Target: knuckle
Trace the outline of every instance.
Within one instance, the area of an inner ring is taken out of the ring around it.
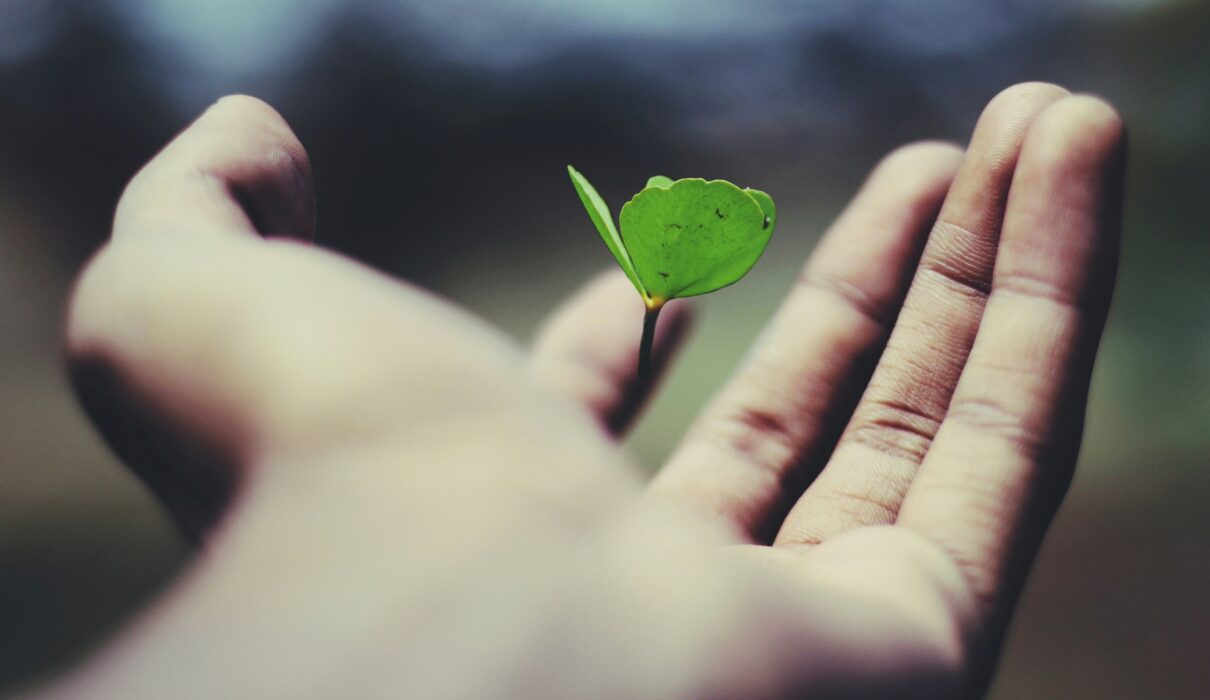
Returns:
[[[1059,311],[1065,316],[1086,310],[1089,301],[1086,293],[1071,288],[1055,280],[1024,270],[1012,270],[1000,274],[995,281],[993,294],[1002,295],[1006,294],[1030,301],[1046,303],[1051,306],[1050,312]]]
[[[784,418],[775,411],[749,406],[744,406],[717,416],[702,434],[712,436],[728,450],[741,457],[744,461],[766,473],[780,479],[797,460],[799,448],[798,434]]]
[[[1001,439],[1011,444],[1017,453],[1031,459],[1038,459],[1044,454],[1048,441],[1043,430],[1032,422],[1020,410],[1012,408],[1002,401],[986,397],[972,398],[957,397],[950,407],[946,419],[966,426],[979,433]]]
[[[943,288],[946,292],[981,304],[989,295],[992,289],[992,283],[985,273],[984,265],[972,256],[942,255],[928,255],[922,260],[917,275]],[[979,242],[975,234],[955,223],[947,221],[938,221],[934,226],[932,239],[939,242],[933,244],[939,248],[951,247],[957,249]],[[946,236],[952,240],[946,241]]]
[[[940,425],[940,419],[930,415],[928,411],[903,401],[884,399],[873,399],[863,404],[848,431],[847,439],[871,448],[881,453],[906,459],[918,463],[923,460]]]
[[[811,290],[835,300],[886,332],[889,331],[894,322],[896,310],[881,302],[862,286],[844,277],[822,268],[809,267],[800,274],[795,283],[799,288]]]
[[[897,515],[907,485],[905,481],[890,488],[881,485],[876,489],[872,488],[868,489],[856,486],[831,490],[824,490],[818,493],[819,500],[832,512],[843,514],[848,527],[862,527],[892,524]],[[826,535],[819,534],[826,540]]]

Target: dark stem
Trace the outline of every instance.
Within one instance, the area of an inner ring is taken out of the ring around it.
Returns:
[[[648,379],[652,374],[652,353],[656,324],[662,306],[647,309],[644,317],[643,330],[639,351],[638,372],[639,379]]]

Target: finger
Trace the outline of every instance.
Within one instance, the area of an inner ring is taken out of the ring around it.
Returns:
[[[731,526],[742,539],[767,542],[787,509],[828,452],[886,340],[926,234],[952,178],[962,152],[954,146],[933,143],[908,146],[889,156],[877,167],[850,206],[823,239],[781,309],[761,337],[745,365],[705,411],[652,486],[652,496],[680,501]]]
[[[87,412],[119,455],[156,491],[188,533],[204,533],[231,497],[238,477],[237,454],[248,437],[230,429],[232,413],[215,411],[213,398],[224,391],[218,376],[205,376],[203,354],[228,333],[252,296],[251,283],[264,270],[244,276],[220,254],[174,238],[172,234],[192,234],[190,241],[225,240],[245,234],[280,233],[309,238],[313,232],[314,209],[310,171],[304,150],[276,111],[251,97],[227,97],[210,108],[137,174],[120,200],[114,223],[114,238],[90,264],[74,292],[66,329],[66,355],[75,387]],[[173,396],[178,409],[191,403],[191,416],[174,415],[146,397],[154,391]],[[198,299],[187,290],[208,290],[207,301]],[[220,308],[227,323],[213,317]],[[179,362],[186,349],[192,360]],[[202,420],[223,413],[223,420]]]
[[[689,326],[689,307],[681,301],[667,305],[660,316],[653,347],[654,377],[642,380],[637,375],[637,356],[645,309],[628,279],[620,271],[614,270],[599,276],[557,310],[538,334],[531,360],[531,370],[542,380],[562,391],[584,407],[614,435],[621,435],[637,416],[662,372],[685,336]]]
[[[898,524],[923,533],[951,555],[993,623],[1003,622],[1042,536],[1069,483],[1079,447],[1089,380],[1113,285],[1119,236],[1124,145],[1123,123],[1111,107],[1094,97],[1069,97],[1048,108],[1029,131],[1009,199],[1002,244],[984,320],[941,429],[904,502]]]
[[[206,230],[211,233],[236,231],[310,239],[314,236],[315,208],[311,170],[306,152],[281,116],[264,102],[250,97],[237,95],[222,98],[178,136],[132,179],[119,203],[114,222],[114,238],[136,231]]]
[[[944,415],[978,327],[990,282],[1010,182],[1027,129],[1041,111],[1067,93],[1061,87],[1031,82],[1007,89],[991,101],[979,120],[964,159],[929,238],[897,322],[869,384],[825,469],[792,509],[776,538],[779,544],[797,546],[814,544],[856,526],[893,523],[905,492]]]

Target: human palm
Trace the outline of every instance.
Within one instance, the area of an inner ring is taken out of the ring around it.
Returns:
[[[70,308],[66,339],[74,382],[89,413],[119,454],[145,478],[202,551],[189,573],[132,628],[89,664],[43,692],[94,697],[937,697],[978,695],[986,687],[1018,590],[1075,465],[1089,375],[1112,288],[1121,184],[1122,124],[1106,104],[1041,83],[1002,92],[986,109],[966,150],[935,142],[904,147],[882,162],[822,242],[764,335],[648,487],[615,443],[652,387],[633,372],[641,308],[621,273],[602,276],[555,314],[529,354],[442,300],[305,243],[314,228],[310,172],[303,149],[274,111],[248,97],[221,100],[140,172],[122,197],[112,239],[82,274]],[[656,340],[657,367],[666,366],[688,322],[688,307],[672,304]]]

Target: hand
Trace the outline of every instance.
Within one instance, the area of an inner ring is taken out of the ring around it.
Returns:
[[[651,384],[634,381],[635,339],[642,310],[621,274],[602,276],[555,315],[528,356],[470,316],[423,292],[307,243],[314,221],[310,171],[303,149],[276,112],[250,98],[226,98],[213,107],[138,174],[119,203],[112,239],[80,275],[65,333],[72,376],[86,409],[119,454],[147,481],[202,550],[188,574],[134,626],[88,664],[43,692],[92,697],[937,697],[978,695],[986,687],[1015,599],[1076,460],[1088,382],[1112,287],[1121,200],[1123,126],[1110,106],[1050,85],[1025,83],[994,98],[965,150],[935,142],[904,147],[882,162],[822,242],[744,366],[704,412],[666,467],[646,490],[612,439],[634,416]],[[663,366],[686,325],[687,307],[667,309],[656,355]]]

